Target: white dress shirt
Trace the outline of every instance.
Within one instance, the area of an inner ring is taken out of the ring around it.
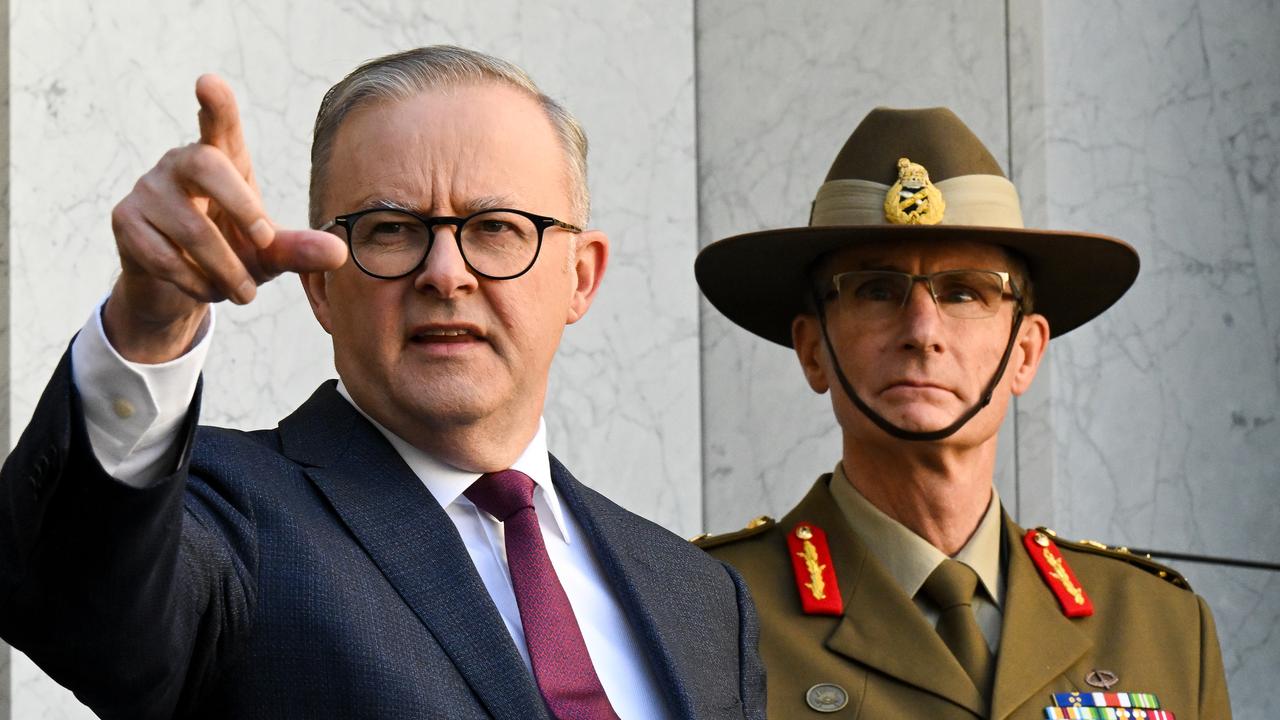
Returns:
[[[102,326],[100,305],[72,344],[72,377],[83,402],[90,443],[103,469],[122,482],[141,487],[160,479],[177,455],[177,435],[189,407],[210,344],[214,323],[213,309],[193,348],[180,358],[158,365],[137,364],[123,359],[108,342]],[[578,522],[563,507],[551,480],[543,420],[533,439],[512,466],[535,481],[534,505],[549,557],[572,606],[594,666],[611,703],[620,718],[669,718],[656,680],[636,634],[590,548]],[[480,475],[446,465],[399,438],[364,413],[339,381],[338,392],[381,431],[454,522],[479,575],[503,619],[527,667],[530,663],[523,628],[508,570],[502,523],[479,509],[462,494]]]

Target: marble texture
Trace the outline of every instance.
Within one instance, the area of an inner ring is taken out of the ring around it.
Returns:
[[[1234,717],[1244,720],[1274,717],[1280,710],[1280,701],[1274,690],[1280,660],[1280,573],[1234,568],[1217,565],[1177,563],[1176,567],[1186,576],[1194,589],[1206,599],[1213,614],[1222,650]]]
[[[691,5],[671,0],[638,4],[598,4],[583,0],[554,0],[533,10],[514,0],[427,4],[405,0],[361,2],[91,3],[86,0],[13,0],[9,6],[13,140],[10,268],[12,353],[4,368],[12,379],[10,441],[21,431],[48,376],[72,335],[110,286],[117,267],[108,218],[111,207],[168,147],[196,139],[193,81],[201,71],[219,71],[237,91],[267,208],[284,224],[305,223],[310,129],[322,91],[361,61],[396,49],[441,42],[471,46],[515,61],[580,117],[592,142],[590,169],[595,211],[592,224],[611,233],[614,249],[607,279],[590,314],[565,334],[546,409],[550,446],[583,481],[682,534],[693,535],[701,527],[698,309],[691,267],[696,245],[696,186]],[[239,427],[271,426],[333,372],[328,340],[311,317],[296,279],[285,276],[265,287],[250,307],[224,307],[206,375],[205,422]],[[89,717],[18,654],[13,669],[15,718]]]
[[[1004,2],[988,0],[960,5],[903,5],[886,14],[884,4],[870,1],[800,5],[762,0],[706,0],[697,3],[699,238],[701,245],[741,232],[806,224],[810,204],[834,157],[860,119],[877,104],[898,107],[950,106],[977,132],[998,159],[1007,164],[1008,136]],[[827,397],[815,396],[805,383],[792,352],[742,331],[704,302],[702,316],[704,487],[706,525],[709,531],[736,529],[747,519],[766,513],[776,516],[792,507],[820,473],[830,471],[840,456],[840,443]],[[1014,496],[1012,441],[1001,448],[1001,491]]]
[[[1111,233],[1136,245],[1144,266],[1134,289],[1111,312],[1057,344],[1053,376],[1057,466],[1054,504],[1071,510],[1061,523],[1066,531],[1088,531],[1131,545],[1260,559],[1280,560],[1280,503],[1275,502],[1276,468],[1280,461],[1280,287],[1274,281],[1280,269],[1280,197],[1274,189],[1280,178],[1280,43],[1280,5],[1274,2],[1245,5],[1186,1],[1154,4],[1054,4],[1048,8],[1048,114],[1052,119],[1047,147],[1049,216],[1055,226]]]
[[[1275,492],[1280,453],[1280,288],[1274,280],[1280,275],[1280,75],[1280,3],[1177,0],[1173,2],[1045,4],[1046,115],[1050,120],[1046,147],[1048,216],[1054,226],[1110,233],[1132,242],[1143,257],[1143,271],[1131,293],[1103,318],[1056,343],[1052,375],[1053,481],[1051,491],[1060,531],[1133,546],[1280,562],[1280,508]],[[1271,687],[1280,668],[1274,637],[1280,624],[1276,574],[1205,565],[1183,567],[1216,612],[1236,717],[1268,717],[1277,707]]]
[[[1008,93],[1010,145],[1009,176],[1019,190],[1024,223],[1028,227],[1051,227],[1047,218],[1045,145],[1048,128],[1044,98],[1045,88],[1044,8],[1042,0],[1021,0],[1007,4]],[[1052,343],[1030,390],[1018,399],[1013,413],[1015,426],[1015,495],[1011,498],[1003,492],[1006,507],[1016,520],[1027,526],[1056,524],[1053,488],[1056,477],[1052,418],[1053,370],[1056,343]]]
[[[407,0],[109,5],[81,0],[0,0],[9,19],[1,126],[8,134],[0,261],[0,350],[0,423],[14,439],[70,335],[111,284],[116,264],[107,218],[110,208],[167,147],[195,139],[192,81],[200,71],[218,70],[238,91],[268,206],[282,223],[303,223],[310,127],[321,92],[361,60],[392,50],[437,41],[473,46],[515,60],[580,116],[592,141],[593,224],[611,233],[614,254],[604,288],[588,318],[566,332],[546,409],[551,448],[586,482],[681,534],[734,529],[756,514],[785,512],[839,455],[828,399],[808,390],[791,353],[732,326],[699,298],[690,268],[698,247],[736,232],[802,224],[828,165],[857,121],[873,106],[951,105],[982,137],[1019,187],[1027,224],[1112,233],[1137,245],[1145,264],[1134,292],[1099,321],[1053,343],[1041,375],[1005,421],[995,480],[1007,507],[1024,523],[1054,525],[1066,535],[1173,550],[1280,561],[1280,505],[1274,498],[1280,434],[1280,235],[1280,79],[1280,4],[1273,0],[1144,0],[1130,3],[981,0],[954,6],[885,6],[870,0],[800,5],[764,0],[600,4],[562,0],[530,6],[509,0],[424,5]],[[327,339],[317,328],[293,279],[267,286],[253,306],[227,309],[207,371],[206,419],[240,427],[269,425],[333,373]],[[1215,565],[1178,564],[1215,611],[1237,717],[1268,717],[1278,708],[1269,688],[1280,669],[1280,575]],[[92,718],[23,656],[0,648],[0,718]]]
[[[9,33],[0,33],[0,109],[0,158],[0,197],[0,358],[5,358],[0,363],[0,437],[8,439],[9,421],[9,359],[10,354],[9,339],[9,182],[10,174],[8,170],[10,139],[9,128]],[[9,720],[12,716],[10,709],[12,702],[10,648],[0,640],[0,720]],[[0,0],[0,17],[8,17],[8,0]]]

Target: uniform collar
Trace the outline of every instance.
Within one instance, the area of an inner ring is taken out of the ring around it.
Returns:
[[[352,398],[340,379],[336,387],[339,394],[345,399],[383,435],[443,508],[447,509],[454,503],[471,508],[475,507],[463,494],[481,475],[476,472],[458,469],[431,456],[404,440],[369,416]],[[566,544],[571,541],[561,502],[552,483],[549,458],[547,450],[545,421],[540,417],[537,431],[529,444],[510,467],[529,476],[535,482],[535,504],[538,510],[543,510],[542,503],[537,502],[539,495],[545,502],[545,506],[550,512],[552,524]]]
[[[842,463],[837,463],[830,485],[837,507],[867,546],[872,555],[882,564],[908,597],[914,597],[930,574],[947,558],[945,554],[915,533],[877,508],[856,489],[844,473]],[[998,607],[1002,606],[1004,580],[1000,565],[1002,524],[998,494],[993,486],[991,500],[975,532],[954,558],[964,563],[975,571],[990,600]]]

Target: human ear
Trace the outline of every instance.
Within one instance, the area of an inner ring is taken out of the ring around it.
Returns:
[[[584,316],[592,303],[606,270],[609,256],[609,240],[606,234],[597,230],[589,230],[578,234],[575,241],[577,245],[572,270],[575,281],[566,319],[566,324],[574,323]]]
[[[304,291],[307,297],[315,317],[326,333],[332,334],[331,309],[327,295],[328,272],[307,272],[298,274]]]
[[[808,384],[815,393],[823,394],[830,389],[822,359],[825,354],[825,346],[822,339],[822,329],[815,314],[801,314],[794,318],[792,324],[792,334],[793,346]]]
[[[1018,353],[1013,359],[1016,363],[1011,369],[1011,391],[1016,396],[1022,395],[1030,386],[1035,377],[1049,341],[1050,329],[1046,318],[1039,314],[1031,314],[1024,317],[1016,346]]]

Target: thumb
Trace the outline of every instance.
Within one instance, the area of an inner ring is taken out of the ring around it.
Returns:
[[[339,269],[345,262],[348,256],[346,243],[332,233],[314,230],[289,230],[277,228],[273,242],[267,247],[259,251],[259,259],[264,269],[273,275],[285,272],[321,272]]]

